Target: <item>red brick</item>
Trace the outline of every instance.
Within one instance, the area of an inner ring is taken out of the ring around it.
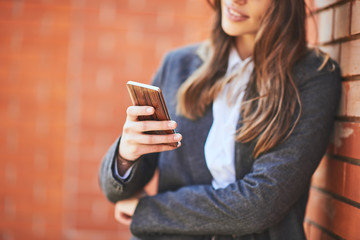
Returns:
[[[318,14],[311,15],[306,18],[306,22],[307,38],[307,42],[308,42],[312,45],[316,45],[318,40]]]
[[[342,71],[343,76],[347,77],[349,76],[356,75],[360,74],[360,67],[358,63],[360,62],[360,39],[355,39],[357,40],[352,40],[341,44],[341,53],[340,64]]]
[[[59,240],[63,239],[60,228],[54,228],[50,230],[52,231],[46,231],[46,235],[44,236],[39,235],[34,233],[32,226],[30,226],[26,228],[15,229],[10,227],[11,228],[6,228],[6,230],[2,232],[2,239],[11,239],[18,240],[22,239],[31,240],[43,240],[50,239]]]
[[[315,226],[314,225],[310,225],[310,235],[309,240],[316,240],[323,239],[322,237],[323,233],[322,230],[321,230]]]
[[[70,231],[70,230],[65,232],[66,239],[71,240],[94,240],[98,239],[107,240],[115,240],[113,239],[120,240],[126,240],[130,239],[131,235],[129,231],[119,230],[116,229],[111,231],[105,231],[103,232],[95,231],[91,229],[79,229],[76,231]]]
[[[360,150],[359,146],[360,138],[360,123],[344,122],[335,122],[335,130],[334,137],[330,146],[330,151],[334,154],[352,158],[356,159],[360,159]]]
[[[145,191],[146,191],[148,195],[155,195],[157,192],[158,180],[159,176],[158,175],[158,171],[156,171],[153,178],[151,180],[145,187]]]
[[[331,232],[345,239],[356,239],[360,234],[360,228],[356,225],[360,220],[360,209],[357,208],[335,199],[317,190],[312,189],[310,193],[310,197],[309,202],[307,208],[307,212],[306,217],[313,222],[321,226]]]
[[[345,3],[345,4],[335,7],[334,26],[334,39],[342,38],[344,37],[348,37],[350,33],[350,8],[351,4],[349,3]]]
[[[360,89],[360,81],[346,81],[342,83],[342,96],[339,111],[338,115],[342,116],[351,117],[360,117],[360,93],[359,95]]]
[[[351,28],[351,32],[352,36],[354,34],[360,33],[360,2],[359,0],[352,2],[352,11]]]
[[[311,226],[309,222],[305,221],[304,220],[304,224],[302,225],[304,225],[304,229],[306,237],[306,239],[310,239],[310,232]]]
[[[321,240],[334,240],[335,238],[331,235],[329,235],[331,234],[323,231],[322,235],[321,236]]]
[[[312,180],[312,185],[316,186],[337,194],[342,196],[344,195],[345,181],[346,171],[345,169],[346,163],[341,161],[331,159],[324,157],[315,173],[314,174]]]
[[[360,192],[359,188],[360,178],[360,166],[348,163],[346,165],[346,176],[345,183],[344,196],[356,202],[360,203]]]
[[[0,19],[2,20],[3,19],[9,19],[11,18],[13,5],[12,1],[1,1],[0,4],[0,17],[1,15]]]
[[[318,41],[319,43],[323,43],[332,41],[333,37],[333,23],[334,13],[334,9],[330,8],[322,11],[317,14],[318,24]]]
[[[307,14],[309,11],[313,11],[315,7],[314,6],[314,1],[312,0],[305,0],[305,2],[307,9]]]
[[[360,183],[360,166],[331,158],[325,157],[314,174],[312,180],[312,185],[323,189],[356,202],[360,202],[360,192],[358,186],[359,181]]]
[[[315,7],[320,8],[326,7],[337,2],[342,1],[340,0],[313,0]]]

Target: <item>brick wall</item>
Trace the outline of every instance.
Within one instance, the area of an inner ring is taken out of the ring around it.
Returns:
[[[115,222],[113,216],[113,206],[105,200],[98,187],[97,174],[101,158],[109,146],[122,130],[126,106],[131,103],[124,86],[128,80],[149,82],[164,53],[170,49],[190,43],[203,40],[209,31],[211,9],[207,6],[206,1],[190,0],[44,0],[35,1],[14,0],[0,0],[0,7],[0,210],[0,240],[61,239],[87,240],[96,239],[129,239],[129,230]]]
[[[64,4],[57,4],[53,6],[44,3],[40,4],[31,4],[32,1],[0,1],[0,140],[0,239],[61,239],[63,215],[63,196],[65,131],[67,83],[67,58],[69,42],[69,21],[64,21],[69,18],[69,7]]]
[[[333,137],[326,155],[322,161],[313,178],[305,224],[308,239],[360,239],[360,190],[359,186],[360,180],[360,83],[360,1],[314,0],[309,2],[318,25],[317,34],[313,25],[313,20],[309,18],[310,41],[318,45],[322,49],[330,54],[341,66],[343,79],[342,86],[343,87],[341,104],[337,117]]]

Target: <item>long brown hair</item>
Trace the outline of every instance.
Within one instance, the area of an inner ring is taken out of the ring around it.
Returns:
[[[273,0],[262,21],[261,25],[256,37],[253,55],[254,69],[246,89],[240,111],[242,118],[242,124],[236,135],[236,141],[245,142],[256,140],[256,143],[253,154],[255,158],[271,149],[290,135],[297,123],[301,114],[301,104],[298,90],[292,76],[292,69],[294,65],[307,51],[306,41],[305,20],[306,16],[304,0]],[[184,82],[178,92],[178,101],[177,112],[190,119],[194,119],[203,116],[209,106],[223,88],[224,84],[232,79],[224,78],[227,68],[229,53],[235,37],[228,36],[221,27],[221,0],[216,0],[212,3],[208,0],[216,12],[215,22],[212,32],[206,58],[202,66]],[[298,104],[299,108],[297,116],[293,118]]]

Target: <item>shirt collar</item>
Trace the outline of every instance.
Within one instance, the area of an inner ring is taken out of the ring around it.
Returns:
[[[249,57],[244,60],[241,59],[235,47],[231,47],[228,61],[228,65],[227,69],[226,74],[228,74],[234,71],[239,65],[242,67],[244,67],[250,60],[251,62],[252,57]]]

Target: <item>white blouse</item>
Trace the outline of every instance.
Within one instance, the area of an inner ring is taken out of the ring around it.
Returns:
[[[235,172],[235,139],[236,127],[238,122],[241,103],[244,93],[245,88],[249,80],[254,67],[250,57],[244,60],[241,60],[235,48],[232,49],[229,55],[229,60],[226,76],[237,73],[237,74],[233,80],[225,86],[224,91],[219,94],[213,103],[213,122],[205,144],[204,150],[207,166],[213,177],[212,186],[216,189],[225,187],[231,183],[235,182],[236,173]],[[230,96],[229,94],[229,90],[231,90]]]

